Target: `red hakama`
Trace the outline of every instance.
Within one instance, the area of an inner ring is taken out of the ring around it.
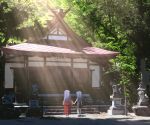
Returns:
[[[64,105],[64,115],[69,115],[71,112],[71,103],[65,102]]]

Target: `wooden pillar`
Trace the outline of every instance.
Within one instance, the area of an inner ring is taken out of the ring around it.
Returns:
[[[44,69],[46,66],[46,57],[44,57]]]
[[[71,70],[72,82],[71,84],[73,85],[73,88],[75,88],[75,84],[73,71],[74,67],[73,69],[73,58],[71,58]]]
[[[3,54],[3,51],[0,50],[0,97],[2,97],[4,93],[5,87],[5,64],[7,61],[5,57],[6,55]],[[6,61],[6,62],[5,63],[5,61]]]
[[[27,103],[30,99],[31,91],[29,79],[29,67],[28,60],[28,56],[25,56],[24,59],[25,70],[26,78],[26,93],[27,91],[26,95],[27,93],[27,99],[26,97],[27,101],[26,99]]]
[[[89,70],[88,77],[90,78],[91,72],[89,66],[90,68],[90,61],[87,57],[87,69]],[[89,84],[90,86],[90,79],[88,85]]]

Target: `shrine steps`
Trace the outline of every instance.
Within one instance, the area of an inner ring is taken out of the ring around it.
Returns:
[[[110,105],[84,105],[82,108],[82,114],[99,114],[101,112],[106,112]],[[49,115],[63,115],[64,113],[64,107],[62,106],[43,106],[43,114],[44,116]],[[76,106],[72,106],[71,110],[71,114],[76,114],[77,113],[76,108]]]

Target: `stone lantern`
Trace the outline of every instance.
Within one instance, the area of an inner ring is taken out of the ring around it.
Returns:
[[[150,116],[150,113],[149,100],[148,96],[145,94],[145,87],[144,89],[143,84],[142,81],[139,85],[139,88],[136,90],[138,90],[139,100],[137,104],[138,105],[133,106],[132,109],[135,114],[135,115],[144,116]]]
[[[112,104],[110,108],[109,108],[107,112],[109,116],[110,115],[124,115],[125,114],[124,107],[121,102],[122,101],[122,97],[118,87],[118,85],[114,85],[112,86],[113,92],[113,93],[110,97],[111,101],[112,99]]]

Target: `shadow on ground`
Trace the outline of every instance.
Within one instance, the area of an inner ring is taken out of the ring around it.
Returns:
[[[106,118],[108,119],[94,118],[95,119],[91,118],[82,117],[77,118],[79,117],[74,118],[66,117],[62,118],[56,117],[37,118],[33,118],[29,117],[30,118],[24,118],[4,120],[0,120],[0,125],[11,125],[9,124],[14,125],[51,125],[49,124],[56,125],[135,125],[133,124],[138,125],[150,125],[150,120],[142,120],[123,118]]]

